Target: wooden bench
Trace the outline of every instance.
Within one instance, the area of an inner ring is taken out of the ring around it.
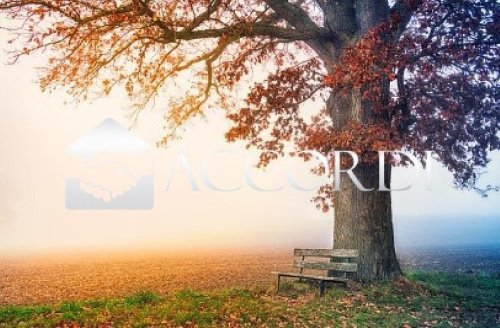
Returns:
[[[302,279],[319,281],[320,285],[320,297],[324,295],[325,283],[330,282],[347,283],[350,279],[354,278],[357,272],[357,266],[358,250],[348,249],[294,249],[294,258],[293,265],[299,268],[299,272],[272,272],[277,278],[277,289],[279,293],[280,287],[281,277],[290,277]],[[326,271],[324,275],[312,274],[305,274],[303,269],[320,270]],[[328,272],[333,273],[329,277]]]

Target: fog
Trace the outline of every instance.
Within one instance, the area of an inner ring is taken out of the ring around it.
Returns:
[[[31,57],[14,66],[5,65],[6,56],[2,54],[0,68],[0,152],[0,252],[31,251],[83,248],[168,248],[172,249],[328,247],[332,246],[333,213],[318,212],[310,201],[315,192],[295,190],[284,173],[288,171],[301,186],[310,186],[319,182],[318,177],[310,176],[307,166],[295,160],[280,160],[263,172],[253,169],[248,171],[261,189],[280,189],[276,191],[258,191],[249,184],[242,172],[257,153],[246,151],[241,144],[226,144],[222,135],[229,126],[222,112],[210,112],[206,120],[187,125],[180,141],[175,142],[165,149],[154,146],[164,134],[161,105],[143,112],[136,125],[129,119],[126,99],[119,93],[92,103],[65,104],[70,98],[62,92],[41,93],[36,83],[36,66],[43,64],[43,57]],[[65,182],[74,169],[73,160],[66,151],[76,140],[108,118],[112,118],[150,146],[154,165],[154,207],[149,210],[123,211],[90,211],[68,210],[65,206]],[[396,169],[394,173],[394,187],[414,184],[409,191],[395,192],[393,198],[394,219],[396,227],[396,240],[399,245],[416,245],[493,243],[500,240],[500,196],[497,192],[484,199],[474,192],[453,189],[451,175],[437,163],[432,164],[432,191],[425,190],[424,175],[413,169]],[[487,173],[482,176],[481,184],[500,184],[500,156],[496,153]],[[211,181],[222,189],[238,189],[231,192],[214,191],[201,173],[203,165]],[[185,166],[179,166],[180,153],[188,160],[192,175],[186,174]],[[232,152],[213,153],[222,149]]]

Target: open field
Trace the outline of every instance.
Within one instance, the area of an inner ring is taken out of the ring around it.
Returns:
[[[500,244],[494,245],[479,245],[457,246],[413,247],[402,248],[399,252],[400,262],[403,268],[410,269],[440,270],[448,272],[459,273],[479,273],[491,275],[500,274]]]
[[[369,285],[352,284],[347,288],[330,288],[324,299],[319,300],[315,288],[305,284],[287,283],[279,296],[271,289],[253,288],[227,288],[209,292],[194,291],[189,289],[162,295],[147,291],[140,292],[121,298],[105,298],[76,302],[67,301],[47,306],[10,306],[0,307],[0,327],[65,327],[69,328],[92,327],[234,327],[364,327],[473,327],[484,328],[500,326],[500,279],[489,276],[419,272],[409,272],[407,277],[394,282]]]
[[[276,295],[274,278],[269,271],[289,269],[292,258],[290,251],[233,252],[186,252],[179,254],[163,252],[124,254],[87,253],[55,256],[5,257],[0,261],[0,327],[180,327],[452,327],[500,327],[500,252],[494,249],[407,250],[400,253],[401,262],[406,269],[407,276],[395,282],[372,285],[353,283],[346,288],[331,288],[322,302],[317,298],[317,287],[305,284],[286,282],[282,295]],[[444,269],[450,273],[419,270]]]
[[[249,287],[257,285],[270,285],[274,280],[270,274],[272,270],[287,268],[291,262],[290,254],[265,252],[251,254],[226,252],[213,253],[179,254],[158,253],[125,255],[121,254],[102,255],[97,254],[72,256],[43,256],[27,258],[15,258],[5,259],[0,262],[0,304],[37,304],[54,303],[71,300],[82,300],[100,297],[118,297],[144,290],[150,290],[162,295],[183,289],[208,290],[229,287]]]
[[[83,253],[79,254],[53,256],[23,257],[16,256],[0,259],[0,304],[51,304],[60,302],[102,298],[121,297],[145,290],[149,290],[162,295],[185,289],[204,291],[230,287],[249,287],[258,286],[266,288],[274,286],[275,281],[270,271],[289,269],[292,261],[291,250],[275,252],[271,251],[243,252],[189,252],[177,253],[159,252],[124,254]],[[487,248],[411,249],[400,251],[401,263],[405,269],[443,270],[456,273],[493,274],[500,274],[500,248],[495,247]]]

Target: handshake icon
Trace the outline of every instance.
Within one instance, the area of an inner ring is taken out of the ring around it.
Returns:
[[[152,209],[154,204],[154,191],[153,160],[150,147],[144,142],[135,136],[112,119],[107,119],[94,129],[80,138],[68,148],[67,153],[72,157],[71,176],[66,179],[66,208],[72,210],[143,210]]]

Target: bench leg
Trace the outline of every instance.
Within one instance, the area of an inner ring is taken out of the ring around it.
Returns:
[[[280,289],[280,285],[281,275],[277,275],[277,293],[279,293]]]
[[[325,281],[322,280],[320,283],[320,298],[323,297],[325,288]]]

